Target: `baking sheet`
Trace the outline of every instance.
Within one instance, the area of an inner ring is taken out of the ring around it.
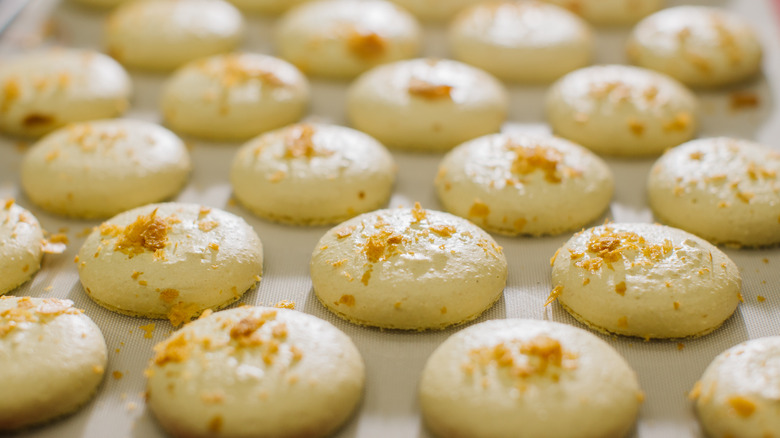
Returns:
[[[239,145],[207,143],[189,139],[194,168],[192,179],[176,200],[221,208],[244,217],[264,241],[265,253],[264,277],[258,288],[247,293],[240,302],[248,304],[272,304],[284,299],[294,301],[297,309],[332,322],[352,338],[365,359],[367,372],[366,393],[357,413],[336,436],[341,438],[364,437],[430,437],[421,422],[416,394],[418,379],[427,358],[438,345],[461,328],[427,333],[384,331],[354,326],[331,315],[314,297],[308,273],[309,256],[327,227],[303,228],[278,225],[256,218],[232,201],[228,177],[230,163]],[[46,256],[40,273],[11,295],[68,298],[94,320],[103,331],[110,351],[106,377],[95,398],[76,414],[46,425],[20,432],[19,437],[160,437],[164,434],[144,404],[144,369],[154,346],[173,331],[167,322],[132,318],[110,312],[94,304],[82,290],[73,260],[88,229],[100,222],[61,219],[34,207],[20,191],[18,170],[26,145],[17,139],[0,137],[0,198],[14,197],[19,204],[32,211],[49,232],[65,232],[70,240],[66,253]],[[711,360],[722,351],[747,339],[780,334],[780,249],[742,250],[724,248],[742,271],[744,302],[723,327],[701,339],[665,342],[600,336],[617,349],[635,369],[646,397],[632,437],[702,437],[686,394]],[[756,140],[780,149],[780,114],[776,107],[780,82],[780,38],[776,6],[769,0],[668,1],[669,5],[708,4],[735,10],[753,23],[767,49],[762,78],[719,92],[697,92],[703,104],[701,136],[726,135]],[[542,238],[511,238],[495,235],[509,262],[509,276],[503,299],[475,322],[499,318],[527,318],[559,321],[582,327],[557,305],[542,307],[551,288],[549,258],[570,236],[566,235]],[[15,53],[51,43],[101,49],[102,28],[106,13],[55,0],[34,0],[0,40],[0,62]],[[606,159],[616,178],[616,193],[606,217],[617,222],[653,222],[645,196],[645,179],[654,160]],[[419,200],[426,208],[439,209],[432,182],[442,155],[393,152],[400,169],[390,206],[410,205]],[[542,102],[546,86],[510,86],[511,108],[505,129],[549,132],[543,117]],[[313,99],[308,118],[345,124],[344,98],[347,82],[314,80],[312,86]],[[126,116],[161,122],[157,106],[164,75],[133,73],[134,89],[133,104]],[[626,63],[622,50],[628,29],[597,30],[597,63]],[[250,16],[245,50],[273,54],[273,20]],[[447,56],[445,27],[426,26],[425,55]],[[735,91],[753,92],[761,97],[758,108],[733,110],[728,96]],[[156,323],[150,338],[139,326]],[[758,294],[767,299],[758,303]]]

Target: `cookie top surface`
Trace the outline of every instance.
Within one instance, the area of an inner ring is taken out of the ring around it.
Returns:
[[[721,137],[694,140],[670,150],[657,161],[651,170],[648,181],[648,191],[650,204],[656,216],[664,222],[699,235],[713,242],[739,246],[765,246],[780,243],[780,151],[750,141]]]
[[[120,214],[104,222],[89,235],[79,252],[78,266],[81,282],[90,298],[110,310],[134,316],[169,319],[173,325],[178,325],[208,308],[220,308],[240,298],[244,292],[261,279],[263,255],[262,245],[258,236],[244,220],[228,212],[194,204],[165,203],[147,205]]]
[[[189,154],[182,140],[165,128],[145,121],[122,119],[112,119],[69,125],[41,139],[26,152],[21,169],[21,182],[27,196],[35,203],[45,209],[62,215],[88,218],[112,216],[128,209],[163,200],[176,194],[187,180],[191,167]]]
[[[632,63],[668,74],[686,84],[697,87],[716,87],[738,82],[755,75],[759,71],[762,58],[762,47],[753,25],[738,15],[719,8],[696,6],[681,6],[663,10],[646,18],[635,27],[628,44],[628,56]]]
[[[469,6],[483,0],[426,0],[422,1],[418,0],[390,0],[401,6],[422,20],[429,21],[445,21],[450,19],[455,16],[458,12]]]
[[[198,437],[219,433],[228,436],[284,437],[301,436],[319,437],[329,435],[347,419],[361,398],[365,376],[364,364],[357,349],[348,336],[327,322],[294,310],[246,306],[213,314],[189,324],[155,347],[156,354],[149,365],[148,376],[149,407],[166,430],[175,435]]]
[[[273,57],[250,52],[216,56],[193,62],[177,70],[164,86],[161,106],[165,121],[175,131],[209,139],[222,140],[244,140],[259,134],[297,121],[304,115],[309,99],[309,84],[304,75],[289,62]]]
[[[630,25],[635,23],[644,17],[663,8],[666,2],[665,0],[542,0],[563,7],[564,7],[581,16],[588,21],[596,25],[611,26],[621,26]]]
[[[591,29],[581,18],[563,8],[539,2],[502,1],[477,4],[461,12],[449,27],[449,40],[455,58],[484,69],[503,79],[521,82],[546,82],[554,80],[566,73],[590,64],[594,43]]]
[[[244,12],[264,14],[279,14],[300,4],[307,2],[312,0],[227,0],[229,1]]]
[[[780,337],[775,336],[755,339],[739,344],[718,355],[706,369],[690,395],[695,401],[695,405],[700,421],[710,436],[736,436],[750,438],[759,438],[770,436],[780,430],[780,408],[777,403],[780,398]]]
[[[435,183],[438,196],[447,211],[470,220],[490,231],[509,235],[526,234],[536,235],[553,234],[579,228],[598,217],[607,207],[611,199],[614,185],[611,171],[604,161],[585,148],[557,137],[516,133],[488,135],[462,144],[447,154],[440,165]]]
[[[625,436],[633,425],[643,396],[635,374],[623,358],[608,344],[586,331],[570,326],[549,321],[510,319],[489,321],[469,327],[452,336],[437,348],[427,361],[420,383],[420,401],[424,419],[429,428],[439,436],[500,437],[565,437]]]
[[[397,167],[392,157],[381,144],[369,136],[353,129],[334,125],[318,124],[300,124],[290,126],[261,136],[244,145],[235,157],[231,171],[231,181],[236,198],[259,216],[286,223],[306,225],[337,223],[356,215],[382,207],[390,197]]]
[[[319,300],[330,310],[340,317],[361,325],[411,330],[440,329],[476,318],[500,297],[506,282],[507,264],[502,250],[487,233],[464,219],[445,213],[423,209],[417,204],[413,209],[405,208],[381,210],[353,218],[328,231],[320,240],[313,253],[310,266],[313,286]]]
[[[106,35],[107,43],[107,52],[118,61],[129,67],[152,70],[171,70],[195,59],[231,51],[237,47],[244,35],[244,22],[240,12],[229,3],[221,0],[144,0],[125,3],[112,12],[108,18]]]
[[[347,106],[348,117],[354,127],[373,136],[388,147],[424,151],[441,151],[450,149],[460,143],[478,136],[498,131],[506,116],[508,105],[507,91],[501,83],[487,72],[456,61],[432,59],[415,59],[382,65],[368,71],[356,79],[348,89]]]
[[[323,0],[303,4],[289,11],[280,21],[277,28],[278,49],[280,57],[289,61],[308,74],[342,78],[351,78],[377,65],[414,57],[418,54],[422,38],[420,26],[412,15],[390,2],[382,0]]]
[[[103,376],[107,360],[107,347],[99,328],[69,300],[6,296],[0,298],[0,366],[3,371],[0,375],[0,384],[4,390],[0,392],[0,431],[11,430],[46,421],[73,411],[85,402],[93,395]]]
[[[38,137],[70,123],[117,116],[126,110],[131,89],[130,78],[117,62],[105,55],[90,50],[56,48],[34,52],[16,57],[0,65],[0,132],[29,137]]]
[[[692,138],[698,129],[698,102],[693,93],[680,83],[668,76],[642,68],[618,65],[605,65],[584,68],[568,74],[555,83],[548,92],[546,100],[547,118],[556,134],[585,146],[597,153],[624,156],[636,156],[657,155]]]
[[[39,270],[43,254],[42,249],[43,231],[38,221],[30,212],[18,205],[11,199],[0,199],[0,295],[10,291],[28,280]]]
[[[702,239],[684,231],[666,226],[637,223],[615,223],[592,228],[576,234],[561,248],[557,251],[552,264],[552,283],[554,287],[548,303],[557,297],[559,303],[577,319],[592,328],[599,331],[646,338],[674,338],[700,336],[708,333],[720,326],[735,310],[740,300],[741,279],[737,266],[719,249]]]

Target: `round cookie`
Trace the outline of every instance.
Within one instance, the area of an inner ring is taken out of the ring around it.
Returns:
[[[336,224],[358,214],[381,208],[390,198],[397,168],[392,157],[382,145],[366,134],[341,126],[318,124],[298,124],[265,134],[249,142],[240,149],[233,162],[230,178],[235,196],[240,202],[258,216],[278,222],[300,225]]]
[[[118,116],[127,108],[131,89],[130,78],[121,66],[109,57],[94,51],[59,48],[25,54],[0,65],[0,132],[27,137],[38,137],[70,123]]]
[[[69,300],[5,296],[0,299],[0,381],[0,432],[13,430],[48,421],[76,410],[89,400],[94,394],[103,377],[107,361],[107,347],[100,329]]]
[[[643,397],[635,373],[617,351],[599,338],[581,329],[549,321],[511,319],[489,321],[469,327],[453,335],[437,348],[428,360],[423,371],[419,392],[422,415],[429,429],[438,437],[505,438],[582,438],[627,436],[635,422]]]
[[[108,18],[106,31],[107,51],[114,59],[129,67],[142,69],[163,71],[172,70],[193,60],[234,50],[240,43],[244,33],[244,23],[241,13],[229,3],[221,0],[142,0],[125,3],[112,12]]]
[[[177,437],[212,437],[216,435],[235,437],[322,437],[330,435],[347,420],[356,407],[362,395],[365,377],[364,364],[359,352],[348,336],[326,321],[294,310],[247,306],[216,313],[189,324],[155,347],[156,354],[147,371],[148,406],[166,431]]]
[[[614,187],[612,172],[605,162],[587,149],[563,139],[550,136],[518,134],[494,134],[472,140],[457,147],[446,155],[440,165],[435,182],[438,197],[446,211],[468,219],[489,231],[509,235],[528,234],[533,235],[558,234],[568,230],[578,229],[599,217],[609,205]]]
[[[421,43],[421,29],[415,18],[404,10],[385,0],[323,0],[303,4],[289,11],[278,23],[276,38],[279,56],[289,61],[308,74],[338,78],[351,78],[377,65],[417,56]]]
[[[723,9],[708,7],[681,6],[663,10],[644,19],[634,29],[628,43],[627,50],[629,60],[635,64],[665,73],[690,86],[703,87],[716,87],[735,83],[756,75],[761,68],[762,54],[761,44],[754,30],[754,25],[741,17]]]
[[[605,26],[622,26],[634,24],[642,18],[663,8],[665,4],[665,0],[542,0],[568,9],[581,16],[588,21],[596,25]]]
[[[356,324],[385,328],[411,330],[441,329],[472,320],[489,308],[500,298],[506,283],[507,263],[502,250],[488,234],[464,219],[445,213],[422,209],[418,202],[413,209],[405,208],[390,209],[367,213],[347,221],[328,231],[320,240],[313,253],[310,265],[312,282],[315,293],[323,305],[338,316]]]
[[[30,279],[40,268],[43,255],[42,249],[43,231],[37,219],[27,210],[19,206],[11,199],[0,199],[0,295],[7,293]]]
[[[390,0],[401,6],[422,20],[429,21],[446,21],[451,19],[460,11],[471,5],[481,2],[482,0]]]
[[[709,333],[717,328],[732,315],[741,299],[741,279],[737,266],[719,249],[702,239],[684,231],[665,226],[640,223],[615,223],[592,228],[575,234],[554,256],[552,262],[552,282],[554,288],[546,304],[556,299],[574,318],[593,329],[603,332],[646,338],[669,338],[698,337]]]
[[[499,131],[506,117],[508,106],[508,95],[503,85],[491,75],[481,70],[456,61],[428,59],[417,59],[378,66],[360,76],[349,88],[347,94],[347,105],[348,117],[353,127],[371,135],[388,147],[422,151],[445,151],[463,142],[479,136]]]
[[[693,138],[698,129],[697,100],[691,91],[675,80],[663,74],[636,67],[617,65],[588,67],[569,73],[554,84],[548,92],[546,99],[546,114],[554,133],[584,146],[597,153],[620,156],[638,156],[657,155],[668,149]]]
[[[251,287],[260,281],[263,257],[262,244],[256,233],[243,219],[224,211],[191,204],[173,203],[147,205],[120,214],[103,223],[89,235],[80,250],[77,258],[80,280],[90,298],[100,305],[112,311],[132,316],[162,319],[168,318],[175,327],[207,309],[221,308],[237,300]]]
[[[778,403],[780,383],[780,337],[775,336],[750,340],[731,348],[717,356],[705,370],[700,380],[695,385],[690,395],[691,399],[695,400],[695,408],[700,421],[709,436],[714,437],[764,438],[774,436],[780,428],[780,407]]]
[[[189,154],[184,144],[175,134],[160,126],[143,121],[124,119],[111,119],[70,125],[51,134],[39,141],[26,153],[21,166],[21,183],[27,197],[38,206],[61,215],[84,218],[110,217],[128,209],[169,198],[177,194],[187,180],[191,167]]]
[[[295,6],[311,0],[228,0],[242,11],[250,13],[269,14],[279,14]]]
[[[104,9],[113,8],[119,5],[133,0],[72,0],[73,2],[78,3],[85,6]]]
[[[305,113],[309,99],[309,84],[301,72],[288,62],[266,55],[245,53],[221,55],[193,62],[179,69],[165,84],[161,103],[164,119],[171,128],[182,133],[213,140],[245,140],[261,133],[298,121]]]
[[[569,72],[589,64],[593,55],[594,38],[590,27],[582,19],[562,8],[534,1],[521,2],[515,1],[503,1],[491,3],[479,3],[460,13],[450,26],[449,33],[450,46],[455,58],[485,70],[505,80],[524,82],[550,82]]]
[[[691,141],[670,150],[655,163],[648,178],[648,195],[650,205],[655,215],[663,222],[698,235],[714,243],[741,246],[766,246],[780,243],[780,151],[748,141],[729,138],[709,138]]]

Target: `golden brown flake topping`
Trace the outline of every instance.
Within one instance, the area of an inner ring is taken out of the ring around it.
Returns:
[[[550,304],[558,298],[562,293],[564,288],[562,285],[557,285],[551,292],[544,304],[544,306],[546,306]]]
[[[576,368],[577,356],[570,352],[564,351],[559,341],[546,335],[538,335],[533,338],[524,342],[516,340],[498,343],[494,346],[474,349],[469,352],[469,359],[462,369],[471,375],[477,367],[484,368],[492,366],[505,370],[515,379],[526,379],[532,376],[546,376],[557,382],[562,371]]]
[[[274,305],[274,307],[279,308],[283,308],[293,310],[295,309],[296,303],[292,301],[286,300],[281,300]]]
[[[490,213],[490,209],[487,204],[478,199],[476,199],[470,208],[468,215],[471,216],[486,218]]]
[[[28,297],[22,297],[16,301],[16,306],[0,312],[0,337],[3,337],[24,323],[46,323],[59,316],[67,314],[77,315],[83,312],[73,307],[71,302],[66,300],[52,299],[44,299],[42,303],[38,306]],[[0,299],[13,299],[15,297],[1,297]]]
[[[413,95],[433,100],[434,99],[444,99],[442,98],[450,99],[452,98],[451,93],[454,86],[443,84],[435,84],[418,78],[412,77],[409,82],[408,87],[408,92]]]
[[[149,215],[139,215],[136,220],[123,229],[119,235],[115,245],[115,250],[120,251],[129,255],[133,255],[142,253],[146,250],[155,251],[165,248],[168,242],[168,238],[167,233],[170,228],[170,224],[168,220],[157,217],[157,208]],[[101,225],[101,233],[103,233],[103,228]]]
[[[737,395],[729,397],[728,402],[729,406],[735,411],[737,415],[744,418],[748,418],[753,414],[756,409],[755,403],[743,396]]]
[[[194,303],[177,302],[169,311],[167,316],[172,325],[175,327],[190,320],[199,313],[199,306]]]
[[[364,252],[371,263],[375,263],[384,257],[389,257],[393,252],[397,245],[403,241],[403,237],[402,235],[386,229],[383,229],[372,235],[366,240],[365,245]]]
[[[693,118],[691,114],[687,112],[678,112],[673,119],[665,123],[663,127],[665,131],[683,131],[689,127],[693,123]]]
[[[170,362],[177,363],[182,362],[188,358],[191,352],[192,345],[188,340],[183,333],[180,333],[167,341],[158,344],[153,348],[156,354],[153,360],[155,365],[162,366]]]
[[[218,227],[219,223],[215,221],[199,221],[198,223],[198,227],[201,231],[205,232],[209,232]]]
[[[663,243],[659,245],[648,244],[644,238],[633,232],[616,232],[607,226],[600,234],[593,234],[587,244],[589,254],[595,254],[595,256],[576,262],[575,265],[592,272],[598,272],[604,263],[610,264],[623,259],[627,252],[631,251],[639,253],[646,258],[645,264],[652,264],[658,262],[672,254],[675,248],[669,239],[665,239]]]
[[[303,124],[293,128],[285,137],[284,141],[285,147],[284,158],[288,159],[299,158],[303,158],[310,159],[316,156],[325,156],[332,155],[333,151],[318,149],[313,141],[313,138],[316,132],[314,126],[307,124]]]
[[[10,210],[13,205],[14,205],[15,201],[13,198],[5,201],[4,205],[4,209],[6,210]]]
[[[360,32],[356,30],[351,30],[347,39],[347,46],[350,51],[356,55],[363,58],[374,58],[380,56],[386,51],[387,45],[385,38],[373,32]]]
[[[271,72],[255,67],[249,66],[242,62],[240,56],[236,55],[230,55],[225,58],[224,68],[221,72],[221,82],[224,88],[230,88],[236,85],[240,85],[252,80],[259,80],[267,85],[275,87],[281,87],[286,85],[285,81]],[[218,71],[214,73],[220,74]]]
[[[626,285],[624,281],[623,281],[615,285],[615,290],[619,295],[624,296],[627,289]]]
[[[434,225],[429,228],[435,234],[445,238],[451,237],[457,230],[453,225]]]
[[[421,221],[426,218],[427,213],[426,212],[421,206],[420,202],[415,202],[414,208],[410,211],[415,220],[414,222],[416,223]]]
[[[515,144],[510,140],[507,144],[507,148],[515,153],[515,157],[511,165],[511,171],[517,174],[526,175],[538,170],[542,171],[545,175],[545,180],[552,183],[557,183],[561,182],[561,175],[563,168],[563,154],[559,151],[551,147],[539,146],[527,147]]]
[[[166,289],[160,292],[160,299],[165,302],[168,303],[172,303],[179,297],[180,293],[178,290],[174,289]]]

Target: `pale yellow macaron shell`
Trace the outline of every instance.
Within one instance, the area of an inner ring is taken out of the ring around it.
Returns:
[[[118,116],[128,107],[131,90],[130,78],[123,68],[114,60],[103,54],[90,50],[58,48],[31,52],[11,59],[0,66],[0,132],[27,137],[38,137],[70,123]]]
[[[715,243],[739,246],[768,246],[780,243],[780,152],[771,148],[750,141],[722,137],[695,140],[672,149],[660,158],[652,168],[647,182],[649,202],[654,214],[663,222],[686,230]]]
[[[761,68],[762,56],[762,46],[753,24],[738,15],[719,8],[698,6],[681,6],[663,10],[646,18],[635,27],[627,45],[628,57],[632,63],[665,73],[692,87],[718,87],[738,82],[756,75]]]
[[[417,56],[421,47],[422,31],[416,19],[406,11],[385,0],[322,0],[305,3],[291,10],[280,19],[276,31],[277,49],[280,57],[289,61],[308,74],[336,78],[352,78],[377,65]]]
[[[161,108],[165,123],[176,132],[212,140],[226,140],[230,141],[245,140],[262,133],[296,122],[305,114],[309,100],[309,84],[304,75],[290,63],[271,56],[252,53],[236,53],[216,56],[192,62],[179,69],[168,80],[162,90]]]
[[[780,397],[780,337],[775,336],[749,340],[731,348],[717,356],[707,368],[689,395],[695,402],[695,406],[700,422],[709,436],[716,437],[733,436],[743,438],[762,438],[773,436],[780,428],[780,405],[776,402]]]
[[[554,288],[549,301],[557,297],[559,303],[580,322],[598,331],[645,338],[677,338],[702,336],[718,328],[736,309],[741,299],[741,279],[737,265],[716,247],[702,239],[684,231],[666,226],[638,223],[615,223],[592,228],[576,234],[554,255],[552,266],[552,283]]]
[[[547,321],[511,319],[489,321],[469,327],[452,336],[436,349],[427,362],[422,375],[419,392],[423,417],[428,427],[437,437],[504,438],[560,438],[622,437],[627,435],[636,419],[643,396],[635,374],[625,360],[608,344],[586,331],[571,326]]]
[[[234,50],[240,43],[244,33],[244,21],[240,12],[229,3],[221,0],[139,0],[123,4],[113,11],[107,20],[106,39],[107,52],[115,59],[128,67],[148,70],[172,70],[193,60]]]
[[[241,203],[258,216],[279,222],[300,225],[335,224],[359,214],[381,208],[389,199],[395,179],[396,165],[390,153],[378,142],[364,133],[345,127],[323,124],[298,124],[265,134],[245,144],[239,151],[234,159],[230,174],[231,183],[236,197]]]
[[[470,220],[489,231],[510,235],[526,234],[535,235],[558,234],[568,230],[577,229],[598,218],[608,206],[612,196],[614,183],[611,171],[604,161],[585,148],[563,139],[551,136],[515,133],[489,135],[464,143],[448,153],[441,162],[435,182],[438,197],[447,211]]]
[[[8,431],[47,421],[74,411],[88,401],[94,394],[103,377],[107,362],[107,350],[106,343],[100,330],[91,319],[72,306],[72,302],[68,300],[5,296],[0,298],[0,385],[0,431]]]
[[[546,115],[554,133],[584,146],[599,154],[622,156],[639,156],[658,155],[668,148],[676,146],[694,137],[698,129],[698,101],[694,94],[679,82],[664,74],[637,67],[618,65],[599,65],[576,70],[561,78],[549,89],[546,99]]]
[[[372,136],[390,148],[432,152],[446,151],[463,142],[479,136],[499,131],[506,117],[509,99],[505,87],[489,73],[457,61],[432,59],[415,59],[381,65],[359,76],[350,86],[347,93],[347,114],[352,126]]]
[[[569,72],[590,64],[594,49],[594,37],[589,25],[576,15],[560,7],[535,1],[503,1],[479,3],[461,12],[451,24],[449,30],[450,47],[456,59],[483,69],[505,80],[521,82],[550,82]]]
[[[635,23],[644,17],[661,9],[665,6],[666,0],[543,0],[543,1],[567,8],[595,25],[604,26],[623,26],[630,25]]]
[[[109,217],[129,209],[175,196],[187,181],[191,168],[189,153],[183,141],[170,131],[158,125],[138,120],[112,119],[70,125],[46,136],[31,147],[26,153],[21,165],[21,183],[26,195],[37,205],[47,210],[61,215],[84,218]]]
[[[42,249],[43,231],[37,219],[27,210],[17,205],[10,199],[0,199],[0,295],[10,291],[27,281],[40,269],[43,254]]]
[[[164,203],[147,205],[120,214],[103,223],[90,234],[81,248],[77,259],[80,280],[90,298],[110,310],[127,315],[170,320],[175,326],[206,310],[221,308],[237,300],[259,280],[262,273],[263,251],[259,237],[244,220],[228,212],[194,204]]]
[[[235,437],[326,437],[347,420],[356,407],[362,395],[365,377],[364,365],[359,352],[348,336],[327,322],[294,310],[247,306],[216,313],[187,325],[168,339],[155,347],[156,353],[147,372],[148,406],[165,429],[174,436],[211,437],[215,435]]]
[[[440,329],[474,319],[494,304],[501,296],[506,283],[507,263],[502,250],[487,233],[464,219],[445,213],[420,208],[419,204],[413,208],[388,209],[364,214],[345,222],[330,230],[321,238],[313,252],[310,267],[314,292],[323,305],[340,317],[361,325],[410,330]]]

